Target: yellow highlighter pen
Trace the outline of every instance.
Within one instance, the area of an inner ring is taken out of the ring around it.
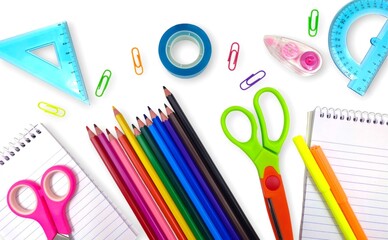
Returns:
[[[322,195],[331,212],[343,235],[347,240],[357,240],[339,205],[335,199],[333,194],[330,189],[330,187],[319,167],[314,158],[302,136],[299,135],[293,138],[293,141],[298,151],[304,162],[306,167],[318,189]]]

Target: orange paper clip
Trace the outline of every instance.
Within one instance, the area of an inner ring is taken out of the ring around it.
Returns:
[[[132,57],[134,65],[134,70],[137,75],[141,75],[143,72],[143,67],[139,50],[137,47],[133,47],[131,53],[132,53]],[[136,60],[135,58],[136,55]]]
[[[238,43],[237,42],[233,42],[230,48],[230,52],[228,58],[228,63],[229,61],[228,67],[230,71],[236,70],[235,69],[237,65],[237,62],[239,54],[240,47]]]

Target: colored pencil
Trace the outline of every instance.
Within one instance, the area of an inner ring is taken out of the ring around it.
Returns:
[[[150,162],[128,125],[123,115],[113,106],[113,112],[117,121],[122,129],[128,141],[144,167],[151,178],[157,189],[163,198],[165,202],[170,209],[173,214],[179,211],[176,205],[165,187],[163,183]]]
[[[177,176],[183,186],[190,197],[207,226],[215,239],[223,239],[221,234],[212,219],[212,218],[206,210],[204,204],[207,204],[201,201],[198,197],[195,191],[189,182],[186,176],[178,164],[177,161],[169,149],[164,140],[157,129],[152,123],[150,119],[145,116],[146,124],[152,135],[165,156],[174,172]]]
[[[166,125],[162,123],[160,119],[152,109],[148,107],[153,124],[155,125],[167,145],[184,173],[196,192],[197,196],[205,203],[204,205],[216,226],[219,230],[224,239],[239,239],[235,231],[229,221],[225,216],[222,210],[219,206],[213,195],[210,191],[207,185],[203,180],[202,176],[198,171],[194,172],[197,168],[191,168],[189,162],[193,163],[192,162],[191,158],[188,154],[179,138],[175,133],[176,132],[171,132],[167,129]],[[206,190],[210,192],[204,191]]]
[[[185,203],[181,197],[182,193],[175,190],[174,186],[172,183],[174,177],[175,179],[175,175],[171,176],[165,173],[155,154],[150,145],[155,143],[148,143],[143,133],[138,130],[133,124],[132,126],[134,134],[150,161],[156,171],[164,184],[170,195],[173,199],[180,212],[179,218],[177,218],[182,227],[182,228],[186,235],[188,239],[204,239],[203,235],[201,234],[201,230],[197,227],[195,222],[190,213],[189,209],[185,205]],[[186,193],[183,191],[184,195]],[[157,146],[153,146],[154,148]]]
[[[163,171],[173,186],[174,190],[178,193],[178,196],[182,199],[183,203],[189,214],[188,217],[192,218],[194,222],[192,223],[194,231],[196,234],[197,239],[211,239],[212,237],[210,232],[196,208],[177,177],[156,142],[147,126],[139,119],[137,119],[141,133],[142,134],[138,136],[144,136],[144,138],[149,145],[152,151],[155,155],[157,162],[161,166]]]
[[[165,114],[159,109],[160,118],[165,128],[168,132],[170,136],[175,144],[177,148],[181,153],[184,159],[186,164],[190,169],[194,175],[199,184],[204,191],[207,197],[223,223],[227,228],[230,235],[232,239],[236,239],[241,238],[237,233],[230,221],[212,192],[208,184],[205,180],[185,146],[182,141],[181,138],[170,122]],[[156,122],[160,121],[158,117],[155,117]]]
[[[161,229],[164,233],[168,239],[175,239],[175,236],[173,232],[168,223],[159,209],[156,203],[148,191],[139,175],[137,173],[135,169],[128,158],[117,139],[106,129],[108,137],[113,149],[116,153],[120,162],[128,174],[128,175],[133,182],[134,183],[135,191],[139,192],[139,194],[142,200],[149,209],[150,213],[154,220],[154,221],[158,223]],[[184,235],[179,239],[186,239]]]
[[[146,234],[150,239],[157,239],[157,236],[154,230],[148,223],[145,217],[143,212],[141,212],[134,198],[134,197],[125,184],[117,169],[115,167],[112,161],[108,155],[105,149],[102,145],[100,141],[94,133],[87,127],[86,127],[89,137],[93,145],[97,152],[100,156],[103,162],[106,167],[119,188],[124,197],[131,208]]]
[[[335,199],[340,207],[354,234],[358,240],[364,240],[368,239],[354,212],[342,187],[336,176],[335,172],[333,170],[322,149],[320,146],[311,146],[310,150],[315,160],[323,174],[328,183],[333,194]]]
[[[193,157],[196,163],[217,197],[223,208],[225,210],[239,234],[245,239],[254,239],[258,240],[259,238],[246,216],[216,167],[196,133],[174,96],[165,86],[164,89],[165,95],[175,112],[176,120],[177,120],[174,127],[180,125],[188,140],[184,142],[192,157],[195,151],[197,157]],[[169,119],[173,122],[169,115]],[[189,142],[192,146],[188,146]]]
[[[153,198],[163,213],[167,220],[179,239],[187,239],[171,211],[162,197],[160,193],[157,189],[154,183],[142,164],[140,160],[134,150],[125,136],[116,126],[115,128],[116,134],[121,145],[133,165]]]

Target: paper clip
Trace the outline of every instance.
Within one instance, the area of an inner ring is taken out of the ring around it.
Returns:
[[[97,87],[95,91],[95,95],[98,97],[101,97],[104,93],[107,87],[112,74],[110,70],[108,69],[106,69],[103,73],[101,77]],[[102,87],[102,91],[100,91],[101,89]],[[104,82],[105,79],[105,84]]]
[[[318,31],[319,15],[319,11],[317,9],[313,9],[311,12],[310,16],[308,18],[308,33],[310,37],[314,37],[316,36]],[[315,23],[316,24],[312,25],[313,17],[315,14]]]
[[[132,53],[132,57],[134,65],[134,70],[137,75],[141,75],[143,72],[143,67],[141,59],[140,53],[137,47],[133,47],[131,53]],[[137,59],[136,61],[135,56],[135,54]],[[141,71],[138,71],[139,70]]]
[[[239,54],[240,47],[238,42],[233,42],[230,48],[230,52],[228,58],[228,63],[229,61],[228,67],[230,71],[236,70],[235,69],[237,65],[237,62]],[[232,57],[233,55],[233,59],[232,61]]]
[[[39,102],[38,104],[38,108],[42,110],[47,113],[51,114],[58,117],[64,117],[66,113],[66,112],[63,108],[44,102]]]
[[[246,90],[252,86],[260,80],[264,78],[266,76],[266,72],[263,70],[259,70],[259,71],[253,74],[252,74],[247,78],[240,83],[240,87],[242,90]],[[250,83],[249,80],[258,74],[261,73],[262,73],[257,79]],[[244,82],[246,86],[244,87],[243,88]]]

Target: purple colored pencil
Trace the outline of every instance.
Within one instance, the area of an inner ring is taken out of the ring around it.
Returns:
[[[157,223],[152,216],[150,211],[141,197],[135,186],[134,182],[132,180],[129,176],[125,169],[122,165],[119,158],[113,148],[111,144],[103,132],[95,125],[96,133],[98,138],[105,149],[108,155],[111,159],[115,167],[121,176],[125,184],[129,190],[132,194],[137,205],[140,210],[144,215],[148,223],[154,231],[157,236],[157,239],[167,239],[167,238]]]

